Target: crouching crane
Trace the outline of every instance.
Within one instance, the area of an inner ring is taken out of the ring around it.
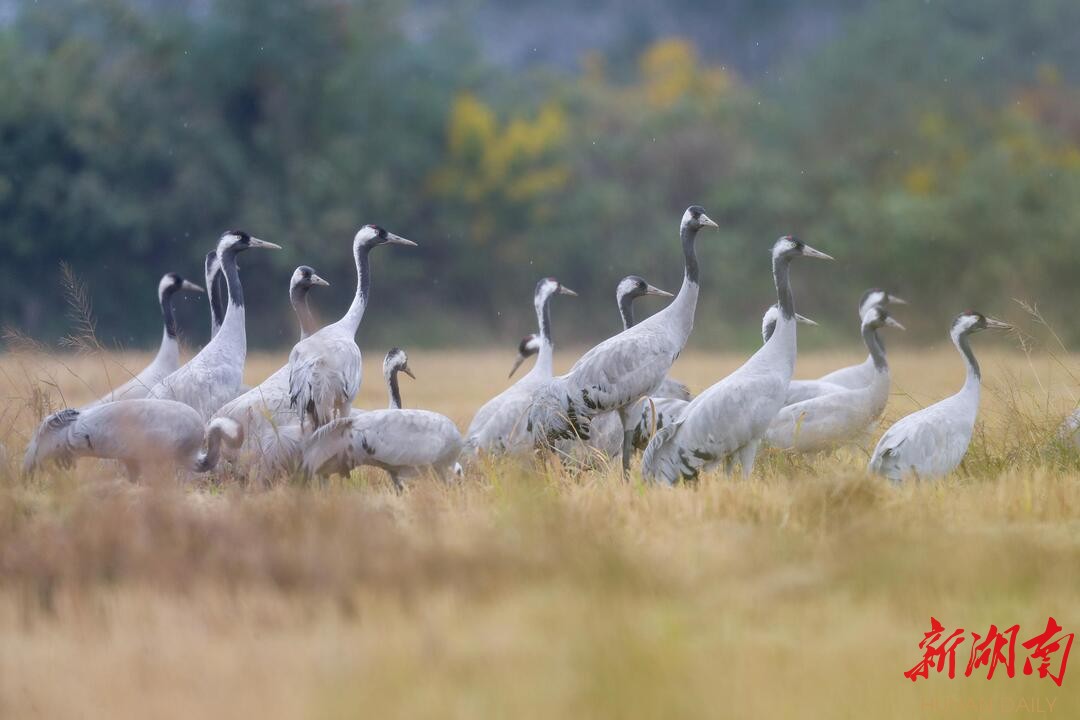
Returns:
[[[431,471],[446,480],[457,467],[457,460],[464,445],[460,432],[449,418],[438,413],[422,410],[402,409],[398,375],[399,371],[415,378],[409,367],[407,353],[397,348],[392,348],[384,359],[384,377],[388,386],[389,409],[370,411],[354,410],[349,416],[330,421],[313,434],[306,444],[303,453],[303,471],[308,475],[347,474],[351,469],[364,465],[379,467],[387,471],[398,491],[403,489],[405,481]]]
[[[145,468],[150,467],[157,472],[164,468],[185,470],[198,473],[210,472],[217,465],[222,445],[237,447],[243,440],[243,427],[229,418],[218,418],[205,426],[198,411],[182,402],[160,399],[118,400],[83,410],[66,409],[50,415],[40,424],[26,451],[23,467],[24,474],[33,475],[43,464],[54,463],[66,468],[71,467],[77,458],[88,457],[121,461],[132,481],[137,480]]]

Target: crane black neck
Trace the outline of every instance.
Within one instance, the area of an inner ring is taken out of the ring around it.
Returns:
[[[981,380],[981,370],[979,365],[970,346],[968,333],[961,333],[956,339],[955,343],[968,364],[969,371],[976,380]]]
[[[551,329],[551,325],[550,304],[552,297],[555,293],[551,292],[542,297],[537,310],[539,329],[542,343],[546,343],[550,346],[554,345]]]
[[[310,287],[302,284],[295,284],[290,287],[290,303],[298,319],[302,335],[309,335],[315,331],[315,320],[308,304],[307,298]]]
[[[390,409],[401,409],[402,405],[398,377],[398,368],[393,368],[390,373],[388,380],[388,384],[390,404]]]
[[[369,256],[371,247],[363,243],[356,243],[354,247],[354,257],[357,274],[357,289],[349,314],[357,327],[362,317],[369,298],[371,281],[370,274],[370,261]]]
[[[228,291],[229,304],[243,309],[244,305],[244,297],[237,266],[236,258],[237,250],[230,248],[220,253],[222,270],[224,274]]]
[[[785,320],[794,321],[794,303],[789,279],[790,258],[784,255],[773,258],[773,271],[778,300],[778,305],[781,315]]]
[[[699,283],[699,269],[698,262],[696,258],[695,243],[698,228],[692,228],[689,224],[685,224],[680,228],[680,233],[685,264],[685,276],[688,281],[696,285]]]
[[[223,271],[219,268],[214,273],[208,281],[208,289],[209,299],[213,321],[216,326],[220,327],[224,319],[226,300],[228,293],[227,287],[222,287],[225,283]]]
[[[177,290],[171,285],[163,290],[160,295],[160,303],[164,326],[164,331],[169,338],[175,340],[177,337],[177,327],[172,304],[172,296]]]
[[[633,302],[634,298],[631,293],[624,293],[618,297],[618,307],[623,322],[624,330],[631,328],[635,325],[635,318],[633,308]]]
[[[870,325],[865,325],[862,330],[863,338],[877,371],[884,371],[888,369],[884,346],[876,328]]]

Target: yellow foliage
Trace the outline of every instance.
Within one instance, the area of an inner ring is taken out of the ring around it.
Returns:
[[[919,133],[923,138],[932,140],[941,139],[946,135],[947,129],[947,124],[945,119],[939,112],[924,112],[920,118],[918,127]]]
[[[603,84],[606,80],[606,70],[603,56],[599,53],[595,51],[590,51],[582,58],[582,69],[583,81],[588,84],[599,85]]]
[[[1059,69],[1056,65],[1049,63],[1042,63],[1037,70],[1037,78],[1040,85],[1055,87],[1060,85],[1062,81],[1061,73]]]
[[[936,188],[936,174],[931,166],[925,165],[918,165],[909,170],[904,179],[904,185],[908,192],[915,195],[925,196],[930,194]]]
[[[1061,159],[1061,165],[1065,168],[1072,170],[1080,169],[1080,148],[1074,145],[1069,145],[1062,154]]]
[[[447,159],[431,178],[430,187],[437,194],[454,196],[478,208],[473,223],[473,235],[476,242],[485,243],[495,231],[497,225],[488,208],[503,206],[505,200],[534,207],[545,196],[564,187],[569,180],[569,171],[554,155],[563,146],[567,133],[567,121],[564,111],[552,101],[544,105],[533,119],[518,117],[511,119],[502,128],[492,109],[473,95],[465,93],[456,98],[449,117]]]
[[[640,61],[641,72],[644,80],[647,100],[652,106],[662,108],[670,107],[687,94],[692,87],[697,70],[697,59],[693,45],[683,39],[669,38],[655,43],[644,53]]]
[[[461,95],[455,100],[450,117],[449,143],[451,154],[461,156],[474,149],[480,151],[489,144],[496,131],[496,121],[493,112],[473,95],[466,93]]]
[[[703,73],[702,83],[706,92],[712,96],[717,96],[722,95],[729,91],[734,85],[734,78],[732,74],[724,68],[718,68],[714,67],[707,70]]]

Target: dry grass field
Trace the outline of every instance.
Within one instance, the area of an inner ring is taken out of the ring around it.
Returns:
[[[76,470],[23,480],[15,472],[37,408],[61,392],[73,406],[90,399],[141,357],[0,356],[0,439],[8,449],[0,485],[0,718],[556,718],[908,718],[1080,716],[1080,670],[1070,669],[1062,686],[1023,675],[1019,644],[1016,678],[963,677],[971,640],[959,648],[956,680],[937,674],[913,684],[901,674],[916,664],[930,616],[970,632],[1020,623],[1023,638],[1039,633],[1051,614],[1069,631],[1080,630],[1080,457],[1053,440],[1053,427],[1077,401],[1079,359],[1010,351],[1008,340],[975,338],[986,381],[980,427],[963,470],[942,482],[895,487],[865,474],[865,453],[855,450],[809,459],[765,453],[751,481],[707,477],[696,485],[666,489],[623,482],[616,472],[575,475],[555,468],[487,466],[454,485],[420,482],[399,496],[376,470],[313,489],[283,481],[267,491],[209,477],[187,486],[167,480],[133,487],[108,466],[85,460]],[[504,386],[513,352],[416,352],[409,358],[419,380],[403,379],[404,404],[446,412],[464,429],[477,406]],[[963,365],[951,347],[915,352],[896,347],[891,355],[895,386],[886,421],[957,389]],[[740,363],[741,356],[697,353],[683,356],[672,374],[699,391]],[[367,351],[361,407],[383,406],[379,350]],[[799,374],[807,377],[862,357],[855,351],[800,357]],[[276,355],[250,358],[249,381],[256,382],[283,361]]]

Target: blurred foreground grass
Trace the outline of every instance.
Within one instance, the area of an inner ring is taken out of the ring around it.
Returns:
[[[766,456],[751,482],[709,477],[696,486],[662,489],[624,483],[613,472],[581,475],[495,464],[453,486],[419,482],[399,497],[377,471],[315,489],[281,485],[261,492],[207,480],[189,488],[164,483],[133,488],[105,466],[85,461],[76,471],[27,482],[11,475],[33,412],[26,380],[49,376],[76,405],[101,389],[101,360],[11,357],[0,360],[6,401],[0,437],[11,453],[0,493],[0,717],[526,717],[680,717],[801,718],[1024,717],[1038,708],[1064,718],[1080,714],[1077,670],[1067,672],[1063,687],[1022,675],[1024,651],[1018,644],[1017,678],[962,677],[971,639],[958,649],[956,680],[937,674],[913,684],[901,674],[917,663],[930,616],[969,633],[1020,623],[1022,640],[1041,631],[1051,614],[1070,632],[1080,628],[1080,462],[1049,439],[1077,384],[1051,360],[984,351],[984,424],[962,473],[941,483],[893,487],[862,472],[866,456],[858,450],[812,459]],[[410,362],[420,379],[403,387],[406,405],[442,410],[464,427],[476,406],[503,386],[512,353],[415,353]],[[896,392],[888,418],[958,388],[963,371],[953,350],[892,354]],[[681,358],[674,374],[698,391],[738,363],[739,357],[691,354]],[[362,407],[382,406],[377,352],[367,352]],[[833,353],[799,358],[805,376],[858,357]],[[250,363],[253,381],[273,370],[280,357],[258,357]]]

